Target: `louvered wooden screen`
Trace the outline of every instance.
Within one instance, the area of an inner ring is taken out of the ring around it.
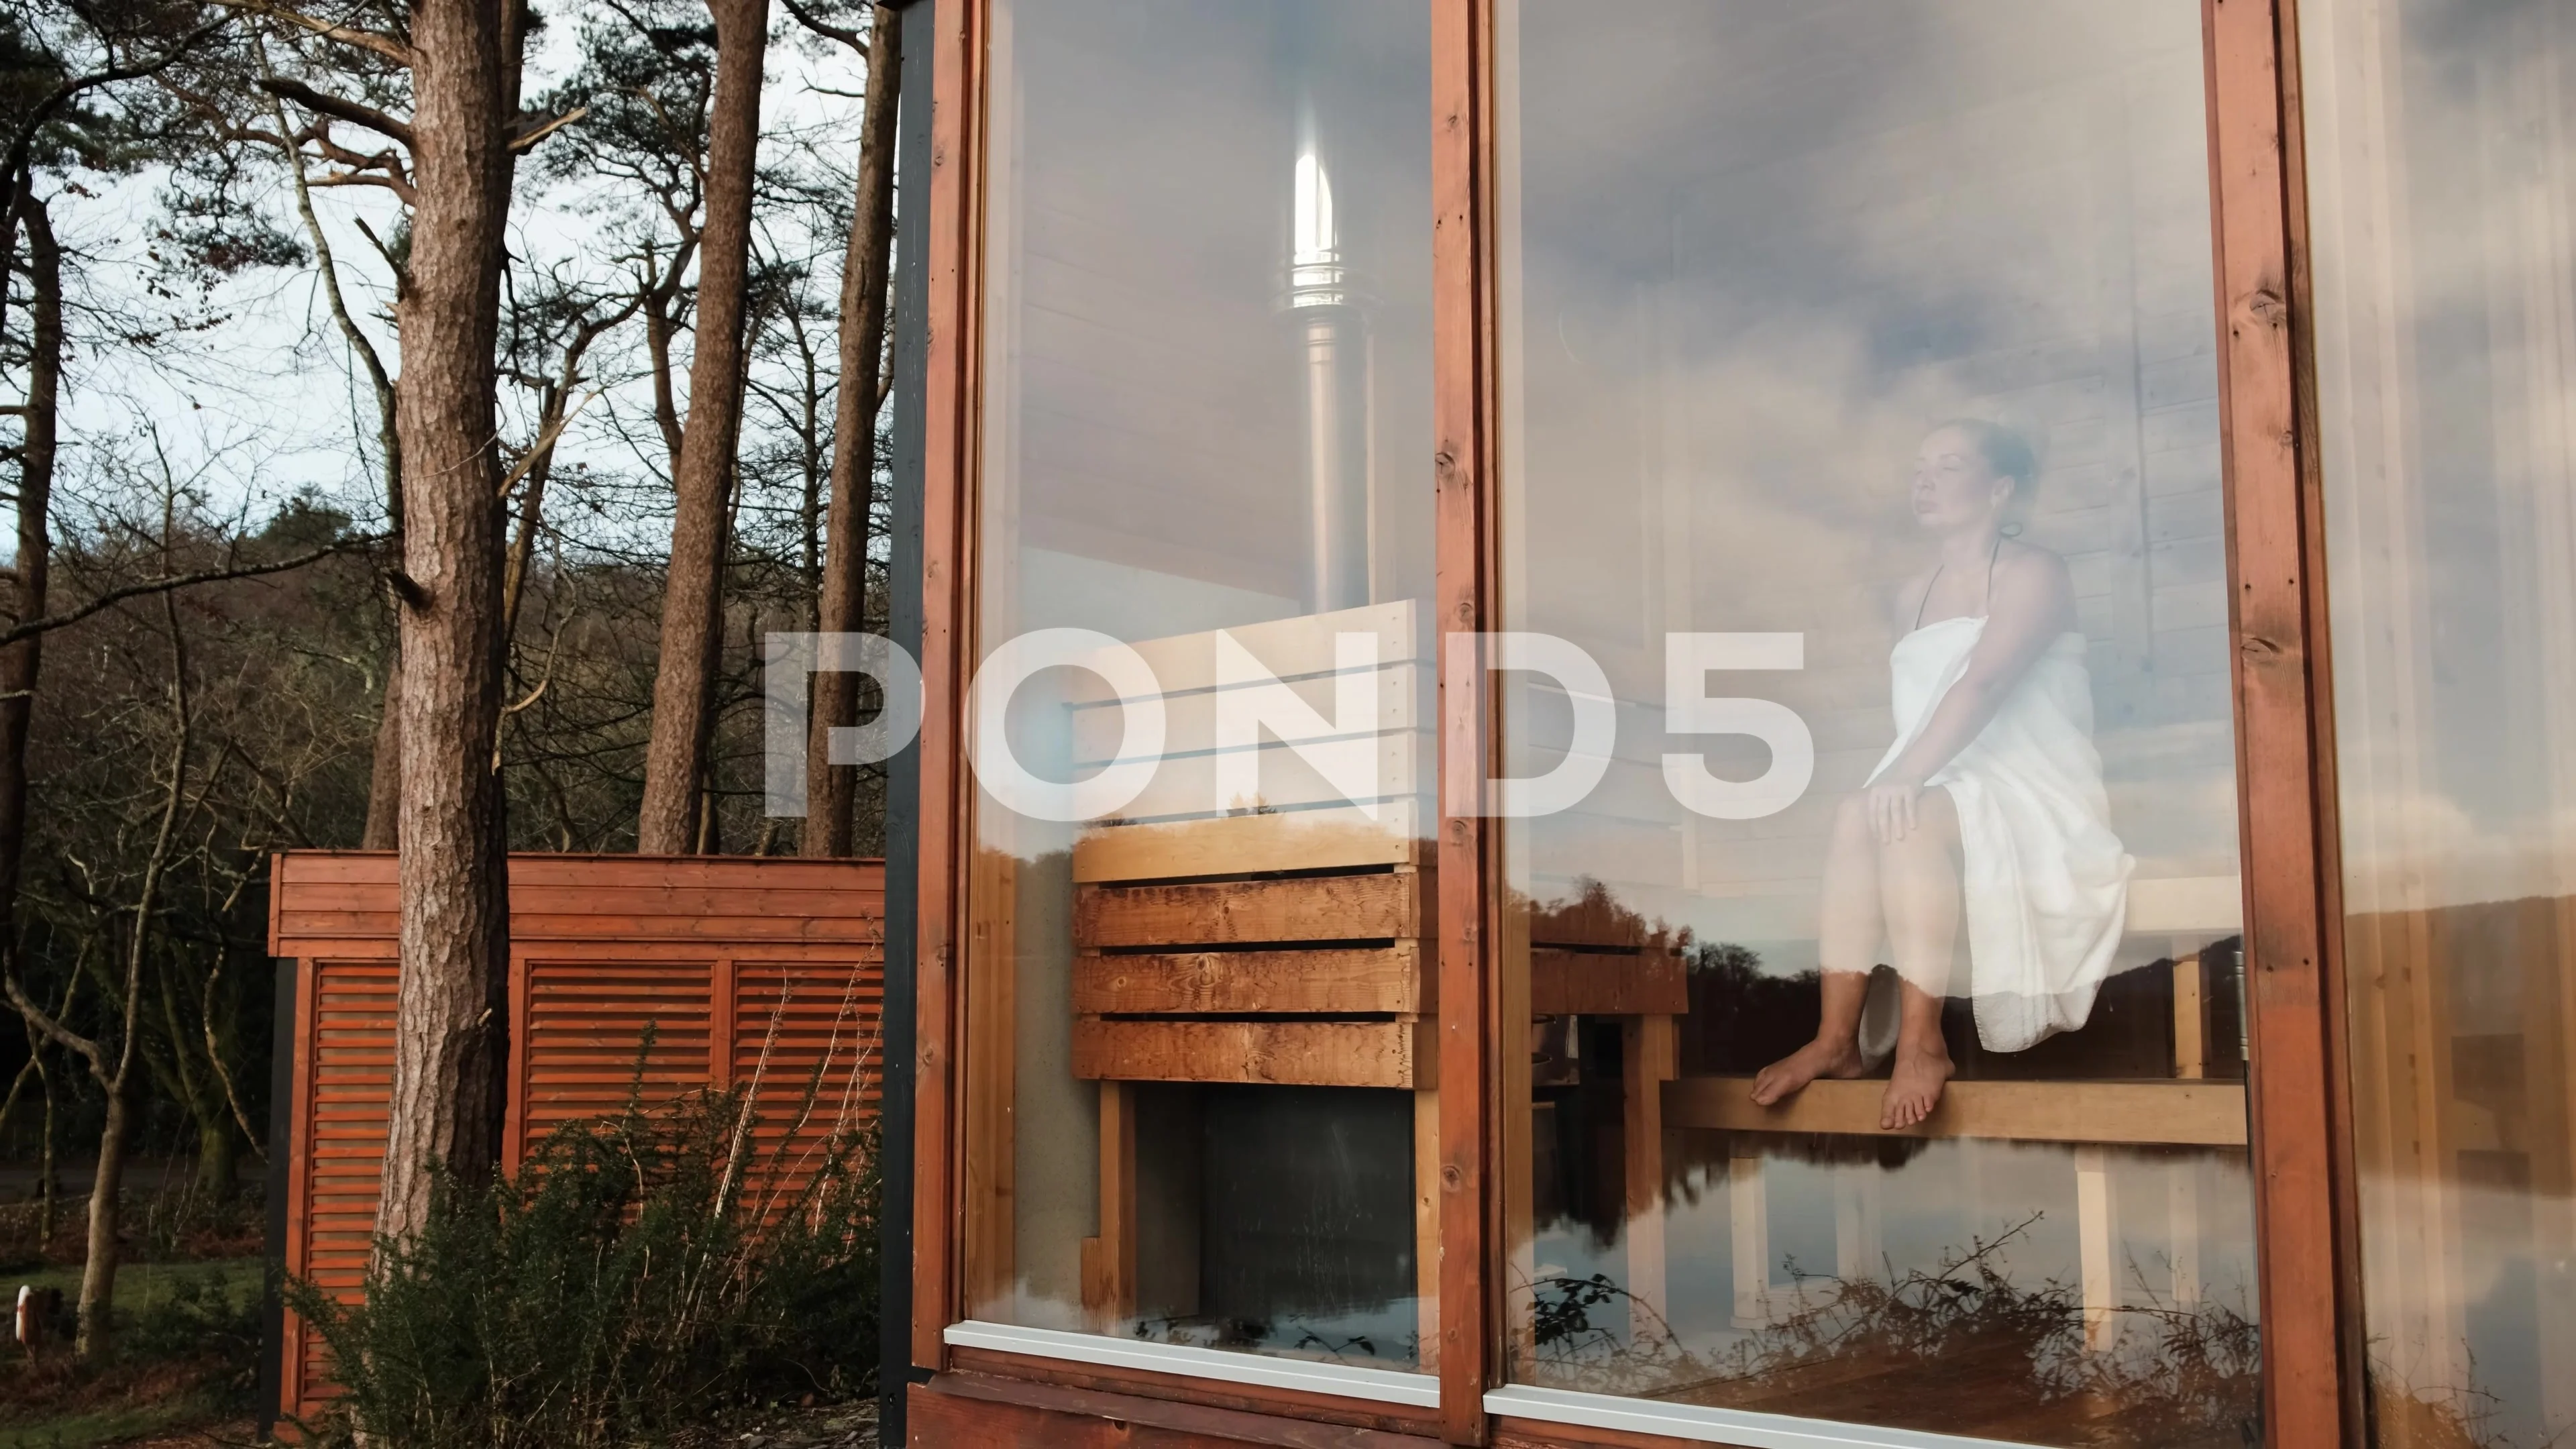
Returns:
[[[720,1083],[755,1089],[763,1162],[782,1143],[783,1186],[793,1186],[844,1112],[871,1118],[879,1102],[883,879],[881,862],[522,854],[512,858],[510,1114],[503,1147],[510,1166],[559,1125],[620,1110],[637,1085],[652,1108]],[[378,1199],[392,1059],[398,908],[395,857],[382,853],[296,852],[276,858],[271,901],[271,952],[297,961],[297,1015],[279,1039],[293,1050],[285,1269],[332,1292],[354,1295],[363,1280]],[[309,1417],[329,1395],[319,1339],[289,1314],[280,1345],[280,1410]]]

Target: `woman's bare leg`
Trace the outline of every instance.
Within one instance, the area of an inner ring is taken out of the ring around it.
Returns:
[[[1882,1128],[1892,1130],[1913,1126],[1932,1113],[1953,1070],[1940,1027],[1942,1003],[1951,990],[1962,898],[1957,853],[1960,837],[1956,809],[1947,790],[1937,787],[1925,790],[1916,811],[1916,828],[1903,839],[1880,846],[1879,873],[1893,962],[1902,979],[1900,1031],[1889,1083],[1883,1098]]]
[[[1760,1105],[1772,1105],[1820,1077],[1853,1078],[1866,1070],[1858,1046],[1858,1033],[1874,950],[1884,935],[1877,847],[1860,799],[1850,798],[1838,806],[1821,884],[1819,939],[1822,1009],[1817,1035],[1797,1051],[1765,1068],[1757,1077],[1751,1098]]]

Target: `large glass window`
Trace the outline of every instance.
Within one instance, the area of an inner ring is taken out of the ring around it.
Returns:
[[[2245,1117],[2241,922],[2200,6],[2189,0],[1640,0],[1580,5],[1501,3],[1504,608],[1509,627],[1571,642],[1505,677],[1506,775],[1593,782],[1568,809],[1504,822],[1514,938],[1505,953],[1506,1083],[1510,1375],[1542,1406],[1582,1392],[1652,1397],[1716,1426],[1747,1410],[2052,1445],[2241,1445],[2259,1435],[2259,1344]]]
[[[1422,844],[1431,755],[1427,604],[1432,582],[1428,12],[1418,0],[993,0],[991,21],[976,575],[978,678],[970,728],[979,790],[967,889],[965,1246],[969,1316],[1011,1325],[1398,1368],[1420,1365],[1433,1263],[1419,1161],[1431,1145],[1431,882]]]
[[[2344,931],[2372,1422],[2383,1446],[2567,1443],[2576,1431],[2576,921],[2576,12],[2557,0],[2309,0],[2301,8],[2346,917]]]

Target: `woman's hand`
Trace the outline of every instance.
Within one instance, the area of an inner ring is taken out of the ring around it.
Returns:
[[[1917,828],[1917,807],[1925,786],[1923,780],[1907,776],[1890,776],[1869,787],[1866,798],[1868,816],[1876,839],[1883,844],[1900,843]]]

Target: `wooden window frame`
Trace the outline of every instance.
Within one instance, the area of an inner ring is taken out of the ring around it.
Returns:
[[[2359,1445],[2364,1431],[2359,1282],[2343,1027],[2339,875],[2296,38],[2298,0],[2202,0],[2232,665],[2249,989],[2249,1094],[2267,1446],[2282,1449]],[[1679,1444],[1675,1439],[1489,1417],[1483,1395],[1504,1382],[1501,1163],[1498,851],[1485,819],[1445,812],[1476,795],[1496,726],[1487,689],[1443,681],[1440,696],[1440,1236],[1437,1366],[1442,1407],[1427,1414],[1149,1372],[1120,1373],[949,1345],[944,1330],[964,1318],[968,1196],[979,1175],[964,958],[973,794],[961,733],[975,622],[988,0],[940,0],[912,11],[933,49],[923,415],[923,709],[920,774],[911,1361],[921,1371],[957,1370],[1349,1424],[1358,1432],[1431,1432],[1450,1443]],[[1483,633],[1498,621],[1499,397],[1494,0],[1419,0],[1431,7],[1436,603],[1443,632]]]

